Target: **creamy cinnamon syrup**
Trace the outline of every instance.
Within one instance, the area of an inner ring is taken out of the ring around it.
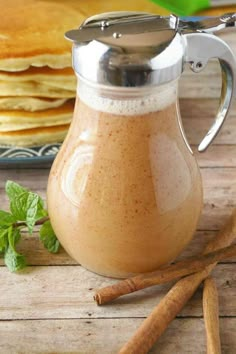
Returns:
[[[62,245],[69,254],[86,268],[99,274],[115,277],[126,277],[132,274],[151,271],[174,259],[190,241],[196,227],[202,205],[201,179],[195,159],[185,141],[180,126],[176,101],[176,83],[160,87],[159,91],[145,97],[133,99],[124,97],[106,98],[81,88],[76,104],[73,121],[66,140],[53,165],[50,175],[48,187],[48,208],[52,225]]]

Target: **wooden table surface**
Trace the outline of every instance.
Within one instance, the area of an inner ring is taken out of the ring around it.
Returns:
[[[49,254],[39,243],[37,231],[31,236],[25,234],[19,249],[26,253],[29,267],[19,274],[12,274],[4,267],[1,259],[0,277],[0,353],[69,353],[96,354],[117,353],[118,349],[126,342],[143,320],[166,293],[172,284],[150,288],[122,298],[109,305],[98,307],[93,301],[94,289],[113,283],[112,280],[90,273],[77,264],[62,250],[56,255]],[[204,209],[193,241],[180,257],[195,254],[201,250],[206,242],[213,237],[228,217],[236,204],[236,104],[224,128],[208,151],[203,154],[196,154],[202,173],[204,188]],[[206,348],[204,322],[202,316],[202,291],[200,288],[156,344],[151,353],[167,354],[206,353]],[[236,354],[236,259],[218,265],[213,273],[219,291],[220,313],[220,326],[222,345],[222,353]],[[217,99],[181,99],[181,107],[185,130],[191,144],[196,153],[196,146],[210,125],[218,103]],[[4,191],[5,180],[11,179],[39,193],[44,199],[49,169],[0,169],[0,209],[7,209],[7,201]]]

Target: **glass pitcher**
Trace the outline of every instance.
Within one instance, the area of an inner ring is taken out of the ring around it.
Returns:
[[[204,151],[218,132],[228,112],[235,85],[236,62],[232,51],[222,40],[207,32],[234,24],[234,14],[198,22],[184,22],[174,15],[164,17],[143,13],[118,12],[99,15],[86,20],[78,30],[69,31],[66,36],[73,41],[73,65],[79,80],[74,115],[68,134],[52,166],[48,186],[48,208],[52,225],[62,245],[69,254],[86,268],[102,275],[114,277],[124,277],[153,270],[173,260],[190,241],[195,230],[202,207],[202,184],[198,165],[184,134],[178,104],[178,81],[183,70],[184,63],[190,63],[192,70],[199,73],[211,58],[219,58],[222,71],[222,91],[220,105],[215,122],[199,146],[199,151]]]

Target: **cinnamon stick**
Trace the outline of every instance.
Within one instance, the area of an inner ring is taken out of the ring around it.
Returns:
[[[203,309],[207,341],[207,354],[221,354],[221,349],[219,329],[219,313],[218,294],[215,282],[212,277],[208,277],[204,282],[203,297]]]
[[[192,296],[203,280],[207,278],[216,264],[216,262],[206,268],[202,271],[183,278],[176,283],[167,294],[154,309],[150,315],[146,318],[130,340],[122,348],[119,353],[122,354],[146,354],[151,348],[159,337],[161,336],[170,323],[182,309],[187,302]],[[232,243],[236,235],[236,208],[232,215],[222,230],[218,233],[216,237],[208,243],[204,250],[204,254],[208,253],[221,248],[226,247]]]
[[[103,288],[98,290],[95,295],[94,298],[98,305],[102,305],[123,295],[130,293],[149,287],[156,285],[165,283],[196,272],[202,270],[207,266],[216,262],[222,261],[222,260],[236,256],[236,244],[235,244],[213,252],[203,255],[192,257],[174,264],[166,266],[156,271],[138,275],[118,282],[115,284]]]

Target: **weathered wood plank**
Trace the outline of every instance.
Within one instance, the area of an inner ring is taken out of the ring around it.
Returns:
[[[195,118],[191,117],[190,119],[186,118],[183,118],[183,124],[186,134],[189,143],[195,145],[199,144],[210,128],[213,123],[213,116],[209,118],[207,117],[203,120],[199,120],[199,118]],[[233,117],[231,118],[225,124],[221,130],[218,136],[214,139],[214,144],[235,144],[236,138],[236,119]]]
[[[202,168],[201,171],[203,180],[204,200],[204,206],[201,218],[198,227],[200,229],[216,229],[220,228],[224,224],[231,213],[233,209],[236,205],[236,169],[225,168],[219,169],[207,169]]]
[[[200,98],[188,99],[183,98],[179,100],[180,108],[182,118],[186,118],[190,120],[192,119],[190,118],[198,118],[199,120],[199,124],[203,123],[201,121],[205,119],[206,118],[213,118],[215,114],[217,111],[219,103],[219,99],[217,98],[207,99],[209,98]],[[234,102],[233,101],[230,111],[230,115],[231,117],[235,117],[236,113],[236,103]],[[230,120],[228,116],[227,121],[227,122]]]
[[[203,182],[205,198],[204,196],[204,207],[201,219],[198,227],[199,229],[208,230],[217,229],[222,226],[236,204],[236,169],[206,169],[202,169]],[[38,175],[35,170],[30,170],[27,176],[20,171],[18,175],[12,171],[11,176],[16,181],[38,192],[45,199],[46,197],[45,186],[47,182],[47,178],[48,172],[43,170]],[[8,206],[7,199],[2,189],[0,196],[1,196],[1,208],[5,210]],[[40,183],[36,185],[34,180],[38,177],[40,176]],[[4,178],[1,178],[0,184],[3,184]],[[6,178],[9,178],[9,174],[6,174]]]
[[[58,254],[53,254],[49,253],[43,246],[39,239],[38,233],[34,233],[31,237],[27,234],[23,234],[22,239],[19,244],[17,248],[19,253],[23,253],[26,257],[28,265],[76,265],[78,264],[61,248]],[[199,231],[196,235],[191,243],[182,254],[182,258],[186,256],[190,256],[199,253],[204,246],[208,240],[214,237],[216,232],[214,231],[207,232]],[[4,263],[3,259],[0,258],[0,265],[3,265]],[[229,261],[236,261],[236,257],[235,259]]]
[[[49,174],[49,169],[32,169],[16,168],[14,169],[0,169],[0,193],[4,193],[5,183],[8,180],[12,180],[23,185],[29,189],[36,190],[46,190],[48,176]],[[1,202],[2,204],[2,198],[1,200],[0,198]]]
[[[65,353],[88,354],[115,354],[132,335],[141,323],[143,319],[95,319],[88,320],[82,319],[71,320],[27,321],[8,321],[0,322],[0,341],[1,345],[0,352],[4,354],[37,354],[45,353],[43,354],[55,353],[60,354]],[[202,319],[177,319],[172,322],[167,330],[158,341],[150,352],[150,354],[184,354],[191,353],[204,354],[206,350],[204,323]],[[220,326],[222,346],[222,353],[227,354],[234,354],[236,346],[236,338],[235,334],[236,322],[236,318],[220,318]]]
[[[212,124],[219,105],[218,99],[181,99],[180,102],[180,107],[181,115],[183,120],[183,124],[188,140],[190,144],[199,144],[201,140],[206,133],[209,129]],[[212,144],[235,144],[236,140],[235,138],[236,112],[236,103],[234,102],[231,109],[228,117],[221,131],[217,137]]]
[[[191,71],[186,64],[185,70],[179,82],[179,98],[189,99],[200,98],[205,99],[203,98],[213,99],[220,96],[221,88],[221,76],[220,71],[217,65],[211,63],[207,68],[200,73],[196,74]],[[212,84],[212,75],[214,75],[214,84]]]
[[[52,254],[47,251],[39,240],[38,232],[35,232],[31,237],[27,234],[23,234],[22,239],[17,248],[19,253],[23,253],[26,257],[28,265],[38,266],[39,265],[78,265],[76,261],[75,261],[65,252],[63,248],[60,249],[59,253],[55,254]],[[188,246],[182,253],[178,260],[182,259],[186,257],[192,256],[200,253],[206,243],[211,239],[215,237],[216,231],[197,231],[195,236],[192,241]],[[236,262],[236,258],[232,258],[223,262],[223,263],[227,263]],[[4,262],[2,258],[0,258],[0,265],[4,265]]]
[[[206,133],[209,129],[212,124],[219,105],[218,99],[181,99],[180,102],[180,107],[181,115],[183,120],[183,124],[188,140],[190,144],[199,144],[201,140]],[[236,140],[235,138],[236,114],[236,103],[234,102],[231,109],[228,117],[221,131],[217,137],[213,142],[212,145],[225,144],[235,144]]]
[[[22,235],[22,239],[19,244],[17,248],[18,252],[24,254],[26,258],[28,266],[29,265],[78,265],[78,263],[71,258],[65,251],[62,247],[60,249],[58,253],[54,254],[50,253],[49,251],[45,249],[42,243],[39,239],[39,235],[36,231],[32,236],[25,234]],[[4,265],[4,260],[0,258],[0,265]],[[236,257],[235,260],[232,259],[231,261],[236,261]]]
[[[205,168],[201,169],[203,179],[204,191],[204,207],[201,219],[198,228],[202,230],[213,230],[221,227],[236,205],[236,168],[217,168],[213,169]],[[8,207],[8,202],[3,189],[6,179],[8,178],[12,179],[37,192],[45,199],[46,197],[45,187],[47,183],[48,174],[48,170],[30,170],[26,172],[23,170],[13,171],[15,170],[2,170],[0,178],[0,199],[1,201],[0,208],[5,209]]]
[[[170,288],[171,284],[167,284],[154,287],[137,292],[118,299],[112,304],[104,306],[97,306],[93,300],[93,294],[96,289],[114,283],[116,280],[103,277],[92,273],[79,266],[52,266],[50,267],[29,267],[19,274],[12,274],[5,267],[1,267],[0,272],[0,281],[1,285],[0,300],[0,320],[11,319],[44,319],[75,318],[102,318],[125,317],[143,317],[147,316],[151,309],[157,304]],[[235,264],[219,264],[213,272],[219,292],[220,304],[220,312],[221,316],[236,316],[236,279]],[[202,298],[201,290],[198,291],[190,302],[189,302],[180,315],[181,316],[202,316]]]
[[[218,99],[181,99],[180,102],[180,107],[181,115],[183,120],[183,124],[188,140],[190,144],[198,144],[202,138],[206,133],[209,129],[212,124],[219,105]],[[236,140],[235,141],[236,109],[236,105],[234,102],[233,104],[228,117],[224,125],[219,134],[212,144],[235,144]]]
[[[206,152],[202,153],[198,153],[197,148],[197,146],[192,146],[193,151],[197,159],[199,166],[208,168],[225,167],[229,168],[230,167],[236,167],[236,145],[211,145]]]

